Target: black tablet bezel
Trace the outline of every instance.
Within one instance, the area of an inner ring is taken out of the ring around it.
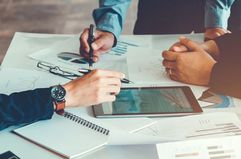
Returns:
[[[122,114],[124,113],[116,114],[104,114],[101,104],[96,105],[92,106],[94,116],[97,117],[116,117],[114,116],[122,117],[129,116],[127,117],[134,116],[132,117],[146,116],[144,117],[153,116],[158,116],[158,114],[161,116],[175,116],[175,114],[178,115],[183,115],[201,113],[203,112],[201,107],[200,106],[191,89],[187,86],[170,86],[166,87],[139,87],[123,88],[120,90],[133,89],[182,89],[185,95],[193,110],[192,112],[162,112],[144,113],[128,113]]]

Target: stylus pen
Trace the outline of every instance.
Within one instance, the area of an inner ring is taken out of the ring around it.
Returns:
[[[83,74],[85,75],[91,72],[91,70],[89,69],[84,68],[80,68],[78,71]],[[126,83],[128,84],[135,83],[125,78],[123,78],[122,80],[121,78],[121,83]]]
[[[91,46],[94,41],[94,25],[92,24],[90,24],[88,38],[87,42],[88,41],[89,48],[90,46],[89,53],[89,69],[92,70],[93,64],[94,60],[93,62],[93,58],[94,54],[93,56],[93,50],[92,46]]]

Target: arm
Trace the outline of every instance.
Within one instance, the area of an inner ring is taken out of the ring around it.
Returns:
[[[230,32],[227,29],[228,23],[228,19],[230,15],[231,6],[235,0],[206,0],[205,9],[205,29],[206,27],[205,37],[208,39],[214,39],[214,38]]]
[[[127,11],[129,7],[131,0],[114,0],[116,1],[110,0],[100,0],[100,6],[99,8],[94,10],[93,13],[93,17],[97,27],[97,29],[110,32],[114,34],[116,38],[118,38],[123,28],[126,16]]]
[[[220,28],[227,29],[228,21],[228,19],[230,15],[230,10],[232,5],[235,0],[206,0],[205,11],[205,28]]]
[[[241,36],[241,32],[240,32],[232,34],[226,35],[216,39],[215,41],[220,51],[219,56],[218,63],[215,64],[212,70],[211,79],[209,84],[214,91],[220,92],[228,95],[233,96],[240,98],[241,98],[241,69],[240,71],[241,65],[241,48],[240,44]]]
[[[236,33],[230,34],[226,34],[214,40],[216,41],[211,40],[201,45],[197,43],[185,38],[181,38],[180,42],[171,47],[171,50],[162,52],[164,58],[163,65],[169,70],[169,76],[174,80],[192,84],[201,85],[205,85],[210,86],[213,91],[224,94],[236,97],[241,98],[241,51],[241,47],[240,43],[241,39],[241,31]],[[209,51],[209,55],[207,51]],[[212,55],[213,57],[209,56]]]
[[[100,0],[100,6],[99,8],[94,10],[93,13],[93,17],[95,21],[97,28],[96,32],[95,33],[95,42],[91,44],[94,51],[94,62],[98,61],[100,55],[107,52],[113,47],[117,44],[117,39],[121,33],[122,29],[124,25],[126,14],[130,4],[130,0]],[[88,33],[89,31],[87,27],[83,32],[80,37],[80,54],[86,58],[88,59],[88,53],[90,48],[87,41],[88,37]]]
[[[1,130],[10,126],[25,123],[31,123],[40,120],[49,119],[52,117],[54,110],[54,106],[53,101],[51,95],[51,88],[45,88],[43,89],[39,89],[28,91],[21,92],[12,94],[8,96],[6,95],[0,94],[0,130]],[[94,70],[82,77],[71,81],[63,85],[66,92],[65,101],[65,107],[89,106],[99,104],[105,102],[114,101],[116,97],[115,95],[119,93],[121,85],[121,81],[120,80],[124,78],[124,74],[119,72],[103,70]]]
[[[50,94],[50,88],[45,88],[47,89],[39,89],[17,93],[14,93],[8,96],[6,95],[0,94],[0,130],[1,130],[9,126],[15,125],[23,123],[30,123],[38,120],[49,119],[53,116],[54,109]]]

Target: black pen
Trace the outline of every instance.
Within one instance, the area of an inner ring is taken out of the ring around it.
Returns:
[[[91,72],[91,70],[89,69],[84,68],[80,68],[79,71],[81,73],[85,75]],[[126,83],[128,84],[135,83],[125,78],[123,78],[122,80],[121,78],[121,83]]]
[[[92,23],[89,28],[88,42],[89,48],[90,46],[89,53],[89,69],[92,70],[93,64],[94,60],[93,62],[93,55],[94,57],[93,53],[93,49],[92,46],[91,46],[94,41],[94,26]]]

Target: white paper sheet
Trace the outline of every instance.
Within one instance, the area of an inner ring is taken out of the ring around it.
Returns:
[[[2,69],[0,72],[0,93],[7,94],[11,94],[11,93],[23,91],[30,90],[37,88],[43,88],[53,86],[51,85],[62,84],[68,82],[68,80],[59,77],[51,74],[37,71],[32,71],[20,69]]]
[[[234,113],[226,113],[219,112],[215,113],[209,113],[205,114],[197,115],[182,117],[169,118],[161,119],[157,121],[151,125],[144,128],[135,132],[136,133],[145,135],[150,136],[157,136],[171,138],[178,140],[190,139],[207,138],[227,136],[232,136],[241,135],[241,123],[236,114]]]
[[[76,115],[81,116],[87,120],[102,126],[107,128],[110,130],[117,130],[124,131],[130,133],[146,126],[154,122],[155,121],[149,118],[120,118],[104,119],[96,118],[93,116],[91,108],[71,108],[73,109],[68,109],[66,110]]]
[[[160,159],[241,159],[241,153],[240,149],[241,141],[241,136],[232,136],[230,137],[226,137],[210,139],[203,139],[187,141],[183,141],[168,143],[164,143],[158,144],[156,145],[159,158]]]
[[[74,36],[66,40],[57,43],[51,47],[37,52],[29,55],[29,57],[30,57],[38,61],[46,62],[60,67],[60,68],[64,68],[69,69],[75,72],[76,72],[81,68],[89,68],[88,63],[83,64],[72,62],[73,60],[77,59],[81,59],[78,52],[79,52],[79,38],[78,36]],[[126,53],[128,49],[129,45],[123,44],[121,44],[114,48],[109,53],[103,54],[100,58],[98,62],[94,63],[94,68],[105,69],[114,70],[122,72],[128,75],[127,71],[126,58]],[[65,60],[58,57],[59,54],[65,52],[73,53],[77,56],[73,58],[69,60]]]

